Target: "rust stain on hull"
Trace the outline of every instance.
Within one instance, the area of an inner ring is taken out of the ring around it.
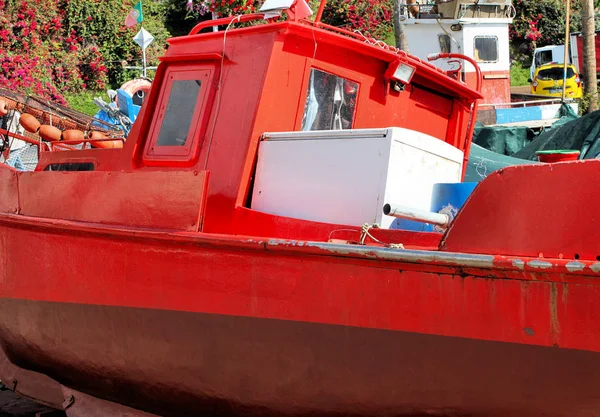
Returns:
[[[560,334],[560,325],[558,317],[558,289],[556,283],[551,283],[550,294],[550,335],[553,345],[558,346],[558,342]]]

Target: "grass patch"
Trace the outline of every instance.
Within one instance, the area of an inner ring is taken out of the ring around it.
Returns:
[[[525,66],[520,62],[514,62],[510,68],[510,74],[511,86],[524,86],[530,84],[528,80],[530,75],[530,68]]]
[[[96,97],[101,97],[107,103],[109,99],[105,91],[87,91],[78,94],[68,95],[70,94],[65,95],[65,98],[69,104],[69,106],[75,110],[82,112],[91,116],[95,115],[100,109],[94,104],[93,99]]]
[[[395,41],[395,35],[393,31],[392,31],[390,32],[389,32],[385,35],[384,42],[391,46],[396,46]]]

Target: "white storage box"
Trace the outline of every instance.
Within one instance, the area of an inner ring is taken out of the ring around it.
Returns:
[[[463,157],[463,152],[439,139],[412,130],[400,128],[272,133],[265,134],[260,144],[251,208],[259,211],[289,217],[330,223],[360,226],[365,223],[376,223],[387,229],[395,218],[383,215],[383,204],[390,203],[429,210],[433,184],[441,182],[460,182]]]

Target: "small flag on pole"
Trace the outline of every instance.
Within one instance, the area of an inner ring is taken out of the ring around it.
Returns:
[[[138,3],[137,2],[127,16],[125,21],[125,25],[128,27],[136,26],[135,25],[142,22],[143,20],[142,8],[142,4],[141,0]]]

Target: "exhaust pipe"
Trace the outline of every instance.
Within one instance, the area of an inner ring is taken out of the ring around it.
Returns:
[[[383,205],[383,213],[393,217],[407,219],[425,223],[429,223],[446,228],[450,222],[450,218],[446,214],[438,213],[417,209],[410,207],[388,204]]]

